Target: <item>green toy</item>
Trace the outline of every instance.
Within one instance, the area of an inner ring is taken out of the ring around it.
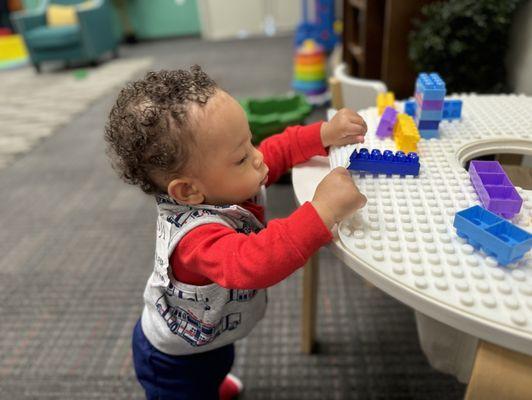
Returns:
[[[302,123],[305,118],[310,114],[312,108],[303,95],[297,94],[295,95],[290,95],[270,97],[259,99],[250,98],[241,100],[240,102],[248,117],[250,127],[253,137],[253,143],[257,144],[269,136],[273,134],[282,132],[287,126]]]

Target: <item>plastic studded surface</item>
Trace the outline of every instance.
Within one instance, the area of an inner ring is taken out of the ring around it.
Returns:
[[[518,142],[518,149],[532,151],[532,98],[524,96],[482,96],[471,95],[458,97],[464,101],[461,121],[442,121],[440,125],[440,139],[421,139],[418,144],[418,154],[422,162],[418,177],[380,176],[352,173],[356,184],[368,199],[367,206],[339,225],[339,238],[352,257],[378,282],[385,286],[393,282],[394,293],[406,302],[433,309],[438,303],[438,319],[445,321],[459,321],[468,331],[532,355],[532,259],[530,251],[517,263],[503,267],[493,258],[477,250],[457,235],[453,225],[455,213],[480,203],[466,171],[458,160],[466,150],[490,146],[494,149],[502,148],[513,140]],[[364,146],[379,149],[393,148],[392,139],[380,140],[374,136],[378,119],[376,108],[358,111],[367,122],[368,130]],[[532,230],[532,197],[518,187],[523,203],[521,211],[510,221],[528,231]],[[329,157],[331,168],[344,165],[357,145],[331,149]]]

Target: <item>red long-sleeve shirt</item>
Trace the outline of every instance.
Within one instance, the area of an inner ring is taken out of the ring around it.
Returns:
[[[178,244],[170,258],[173,276],[180,282],[198,285],[206,285],[214,282],[223,287],[235,289],[257,289],[269,287],[281,281],[303,265],[312,254],[332,239],[332,235],[310,203],[306,202],[287,218],[271,220],[265,228],[259,232],[247,235],[236,231],[224,225],[214,223],[201,225],[187,233]],[[273,183],[292,166],[306,161],[315,155],[326,155],[327,153],[322,144],[320,134],[321,123],[315,123],[310,125],[289,127],[283,133],[275,135],[263,141],[258,148],[264,154],[264,161],[269,169],[268,184]],[[264,207],[250,201],[240,204],[255,215],[261,222],[265,222]]]

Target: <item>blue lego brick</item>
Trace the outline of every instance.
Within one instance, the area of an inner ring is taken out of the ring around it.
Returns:
[[[419,91],[417,87],[416,88],[414,95],[419,107],[419,103],[444,101],[446,92],[445,94],[445,92],[436,91],[438,92],[424,92],[420,90]]]
[[[416,108],[416,102],[413,100],[409,100],[404,103],[404,113],[413,117],[415,116]]]
[[[418,85],[424,90],[445,90],[445,83],[441,77],[438,73],[432,72],[434,73],[420,73],[416,81],[416,85]]]
[[[349,170],[363,171],[375,174],[400,175],[419,175],[420,164],[418,155],[413,152],[406,154],[402,151],[398,151],[394,154],[391,150],[385,150],[382,154],[380,150],[375,149],[370,152],[366,147],[359,150],[361,151],[354,150],[350,157],[350,163],[348,167]]]
[[[433,121],[442,120],[443,110],[425,110],[417,108],[416,111],[415,117],[416,123],[417,124],[422,120],[428,120]]]
[[[443,113],[442,118],[445,119],[449,120],[460,119],[461,117],[462,105],[462,101],[460,100],[445,100],[443,106]]]
[[[532,234],[507,221],[495,214],[477,205],[467,209],[457,212],[453,224],[456,229],[459,236],[465,238],[471,245],[477,249],[481,249],[488,254],[496,259],[502,266],[516,261],[523,257],[525,253],[529,251],[532,246]]]
[[[438,130],[440,122],[442,122],[439,120],[434,120],[436,121],[430,120],[420,120],[417,126],[419,131],[420,130]]]
[[[416,91],[422,92],[424,100],[437,100],[441,99],[445,96],[446,90],[445,84],[441,77],[436,73],[420,73],[416,81]]]
[[[422,138],[427,139],[435,138],[439,138],[439,133],[438,129],[422,129],[424,130],[419,130],[419,133]]]

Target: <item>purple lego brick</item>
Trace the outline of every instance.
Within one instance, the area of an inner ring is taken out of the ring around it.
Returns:
[[[523,202],[517,191],[499,163],[496,161],[477,161],[475,160],[470,162],[469,172],[471,181],[482,203],[487,210],[507,218],[512,218],[515,214],[519,213]]]
[[[416,106],[419,107],[424,110],[439,110],[443,109],[444,105],[444,100],[423,100],[423,94],[419,92],[416,92],[415,99],[416,97]]]
[[[376,133],[377,136],[382,139],[392,136],[394,126],[396,122],[396,118],[398,113],[394,108],[390,107],[386,107],[382,115],[377,128]]]

